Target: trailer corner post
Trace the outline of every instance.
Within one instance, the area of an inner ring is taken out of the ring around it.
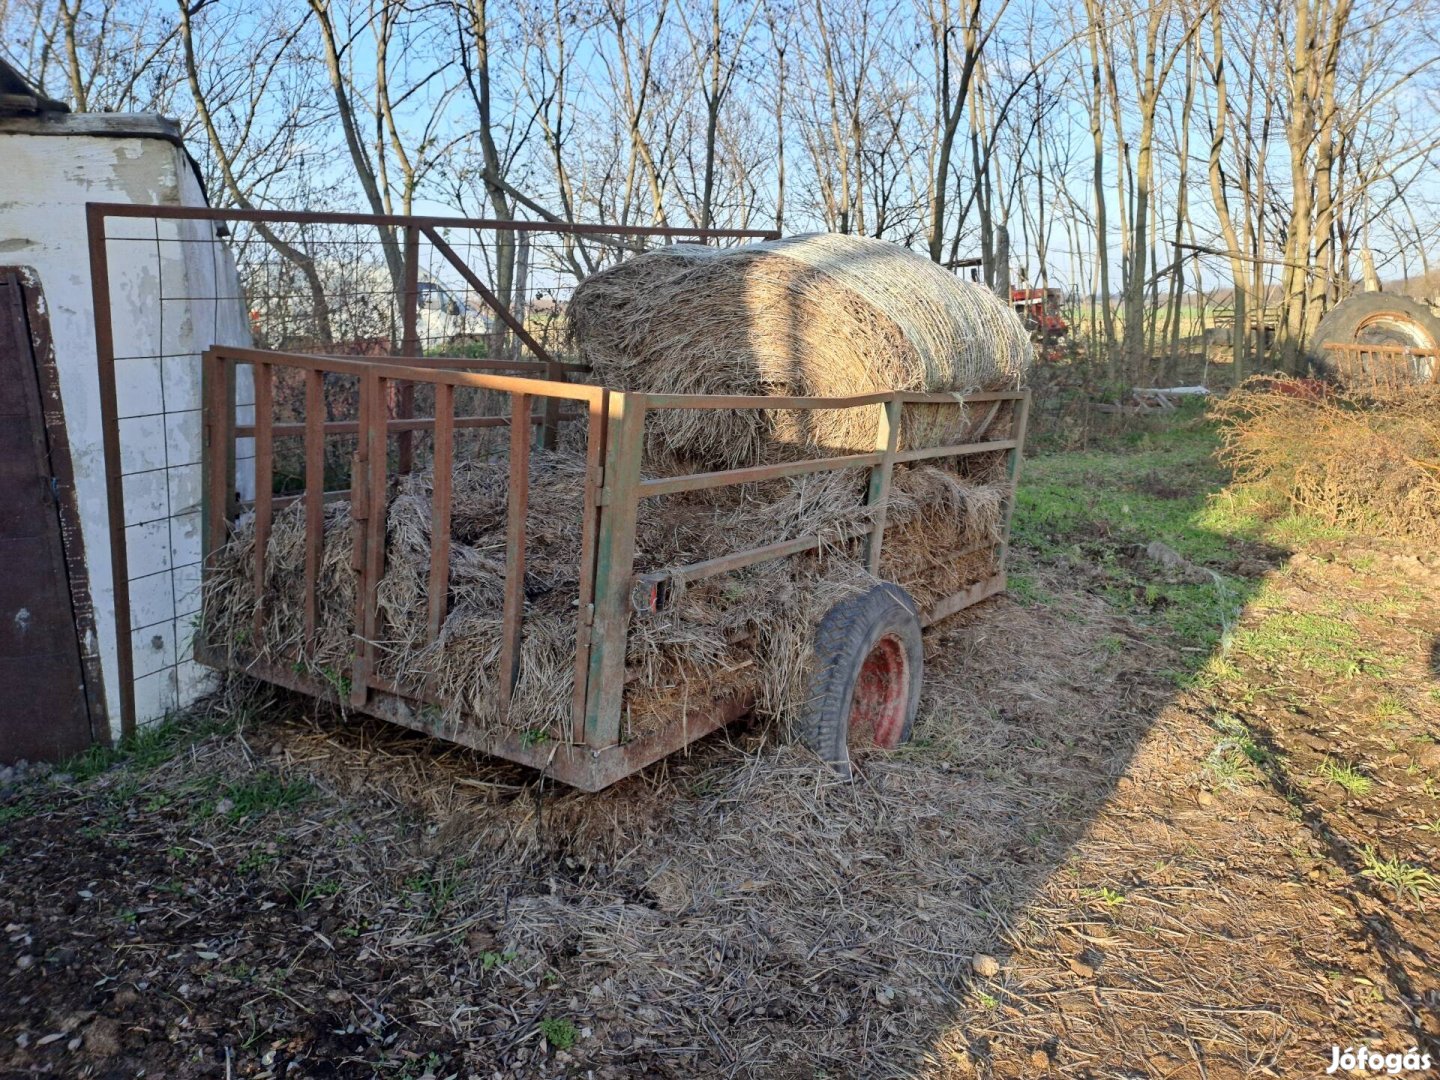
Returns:
[[[647,407],[645,394],[612,392],[608,396],[607,445],[596,548],[595,603],[590,646],[590,658],[584,731],[586,744],[594,750],[619,743],[625,679],[625,659],[644,438],[644,426]]]
[[[586,724],[591,647],[595,601],[596,560],[595,553],[606,447],[609,390],[600,388],[586,403],[587,415],[586,472],[585,480],[576,621],[576,650],[572,704],[571,742],[580,746],[586,742]]]
[[[389,380],[379,375],[366,373],[362,376],[359,466],[352,478],[352,515],[355,504],[354,493],[361,493],[363,516],[354,514],[360,527],[356,529],[357,559],[359,573],[356,592],[355,655],[349,703],[358,708],[366,704],[374,671],[374,655],[378,626],[378,586],[384,571],[388,473],[387,456],[388,417],[385,396]]]
[[[866,543],[866,565],[870,574],[878,576],[883,538],[887,518],[888,502],[900,430],[903,401],[897,396],[878,405],[878,418],[876,448],[884,453],[884,461],[870,469],[866,505],[874,508],[874,517],[871,531]]]
[[[1018,400],[1012,429],[1014,446],[1010,451],[1007,466],[1009,489],[1004,506],[997,573],[1004,579],[1010,544],[1011,525],[1021,472],[1031,398],[1031,391],[1025,387]]]

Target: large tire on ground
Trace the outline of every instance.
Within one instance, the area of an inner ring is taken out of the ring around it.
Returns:
[[[868,747],[892,748],[908,741],[918,705],[923,677],[923,646],[919,616],[913,599],[899,586],[883,582],[860,594],[837,603],[820,621],[815,638],[808,710],[801,732],[805,743],[845,778],[851,777],[850,750]]]
[[[1370,372],[1350,371],[1344,361],[1337,363],[1337,354],[1323,348],[1327,343],[1399,346],[1423,350],[1440,350],[1440,319],[1424,304],[1408,297],[1381,292],[1359,294],[1342,301],[1322,318],[1311,338],[1308,349],[1310,363],[1317,373],[1341,381],[1366,379]],[[1432,377],[1434,358],[1419,357],[1412,360],[1415,381],[1422,382]]]

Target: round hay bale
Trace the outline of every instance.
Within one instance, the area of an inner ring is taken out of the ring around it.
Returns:
[[[1022,386],[1034,355],[1026,332],[1010,306],[983,287],[963,281],[926,258],[892,243],[849,235],[813,234],[725,249],[680,244],[637,256],[582,281],[569,304],[569,337],[600,382],[619,389],[666,393],[845,396],[888,390],[966,393]],[[649,438],[651,454],[722,467],[808,454],[873,450],[878,419],[875,407],[840,410],[712,413],[678,409],[654,415]],[[942,406],[909,406],[901,432],[905,445],[932,445],[946,437],[945,421],[959,412]]]

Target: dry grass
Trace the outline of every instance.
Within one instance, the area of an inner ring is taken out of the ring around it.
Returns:
[[[1034,354],[1015,312],[992,294],[891,243],[827,233],[723,250],[683,244],[631,258],[580,283],[569,306],[569,335],[602,383],[619,388],[668,393],[841,396],[887,390],[966,392],[1022,386]],[[876,411],[864,408],[799,412],[664,412],[651,417],[648,448],[656,460],[671,456],[698,461],[716,468],[821,451],[865,451],[875,447]],[[908,409],[901,439],[908,445],[936,445],[953,433],[957,410],[938,405]]]
[[[864,504],[865,470],[848,470],[658,499],[644,503],[638,529],[636,571],[654,573],[767,542],[814,534],[826,541],[820,554],[762,564],[673,591],[671,604],[658,614],[632,617],[627,647],[629,735],[649,732],[738,689],[755,694],[762,713],[790,722],[805,700],[812,628],[833,603],[875,582],[858,564],[859,546],[847,538],[872,520]],[[386,568],[378,592],[381,625],[377,672],[406,692],[444,704],[444,723],[492,730],[501,722],[497,686],[504,578],[507,462],[501,457],[460,462],[454,472],[448,616],[436,641],[427,636],[432,480],[423,470],[402,479],[388,509]],[[300,668],[331,685],[346,685],[352,666],[356,577],[351,565],[353,538],[347,503],[327,507],[321,580],[321,629],[316,641],[304,640],[304,506],[295,502],[277,514],[267,550],[266,613],[260,640],[254,642],[253,520],[241,519],[211,578],[206,600],[207,639],[242,664],[253,658]],[[578,454],[555,452],[534,454],[527,530],[526,603],[519,672],[509,723],[517,731],[557,736],[568,721],[572,697],[584,461]],[[998,539],[1004,459],[994,455],[968,462],[970,477],[933,465],[896,470],[881,576],[904,583],[924,605],[994,571],[989,550],[962,560],[944,557]]]
[[[1333,525],[1373,535],[1388,535],[1430,541],[1440,540],[1440,390],[1425,388],[1382,394],[1311,389],[1307,384],[1259,377],[1211,407],[1223,434],[1222,459],[1232,468],[1238,483]]]

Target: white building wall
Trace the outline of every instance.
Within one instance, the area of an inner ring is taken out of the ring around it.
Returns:
[[[250,345],[249,325],[232,257],[211,222],[141,219],[111,219],[107,230],[130,593],[137,721],[144,723],[192,700],[209,686],[209,674],[189,657],[199,598],[201,542],[200,352],[214,343]],[[48,306],[74,470],[112,732],[118,738],[120,692],[100,400],[85,216],[86,202],[204,206],[204,195],[182,148],[162,138],[117,134],[35,134],[22,129],[39,121],[3,121],[0,129],[0,264],[29,266],[37,272]],[[51,131],[66,122],[96,128],[97,118],[64,117],[44,122]],[[115,121],[163,128],[155,117],[115,117]],[[240,390],[240,404],[254,402],[247,387]]]

